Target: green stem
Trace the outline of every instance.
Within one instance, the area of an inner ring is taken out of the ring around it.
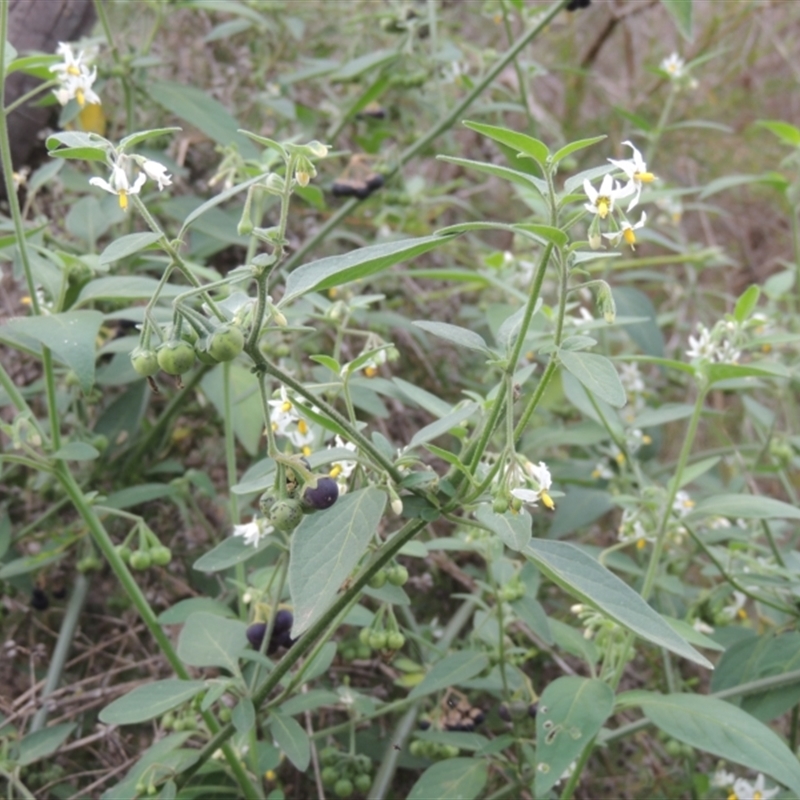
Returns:
[[[479,98],[484,91],[534,38],[548,27],[558,14],[570,0],[557,0],[532,29],[524,33],[504,55],[474,87],[472,91],[450,112],[446,115],[426,134],[418,139],[399,156],[397,163],[388,170],[384,177],[387,182],[408,163],[444,132],[450,129],[464,112]],[[324,226],[285,262],[284,266],[287,271],[297,264],[303,262],[308,254],[349,216],[360,201],[354,197],[342,206],[336,214],[332,216]]]
[[[60,462],[55,465],[55,473],[62,487],[91,534],[96,545],[106,559],[120,584],[135,607],[139,615],[177,676],[183,680],[189,680],[190,676],[160,625],[150,605],[119,554],[104,527],[96,515],[93,508],[88,504],[80,488],[64,463]],[[234,751],[226,744],[222,750],[229,765],[247,800],[259,800],[261,794],[252,783]],[[211,712],[203,712],[203,718],[212,736],[218,732],[219,727]]]
[[[560,800],[569,800],[572,796],[585,766],[590,756],[593,749],[596,737],[593,737],[584,747],[574,768],[560,796]]]
[[[428,525],[427,521],[411,520],[392,539],[386,542],[378,556],[361,574],[346,591],[342,592],[334,603],[327,611],[284,656],[254,694],[252,699],[257,710],[289,671],[312,647],[318,638],[325,632],[336,617],[358,596],[374,574],[391,560],[406,543],[410,541]],[[235,731],[233,724],[229,723],[216,734],[200,751],[197,761],[180,775],[175,781],[180,789],[191,777]]]
[[[44,727],[48,716],[47,699],[56,689],[60,680],[89,588],[89,581],[84,574],[78,573],[74,583],[74,587],[63,618],[58,637],[50,662],[40,701],[41,705],[31,723],[30,732],[36,732]]]
[[[7,796],[9,800],[13,797],[10,792],[12,785],[24,800],[36,800],[36,798],[27,788],[15,774],[0,767],[0,777],[4,778],[8,783],[9,792]]]

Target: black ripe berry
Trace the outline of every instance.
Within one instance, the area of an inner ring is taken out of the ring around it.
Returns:
[[[266,652],[271,655],[277,651],[279,647],[291,648],[295,641],[291,638],[290,633],[293,622],[293,617],[290,611],[282,609],[276,615],[269,644]],[[254,649],[260,650],[267,628],[267,624],[263,622],[250,624],[246,632],[248,640]]]
[[[49,606],[49,600],[45,591],[38,587],[34,587],[31,594],[30,604],[33,609],[40,611],[46,610]]]
[[[338,498],[339,491],[337,482],[332,478],[328,476],[318,478],[316,486],[308,486],[305,490],[303,496],[304,505],[311,510],[323,510],[329,508],[335,503]]]
[[[566,7],[566,11],[574,11],[579,9],[586,8],[590,5],[591,0],[570,0]]]

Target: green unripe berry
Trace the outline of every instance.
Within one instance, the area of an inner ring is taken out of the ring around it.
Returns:
[[[508,509],[509,505],[508,498],[501,496],[497,496],[494,500],[492,505],[492,509],[495,513],[500,514],[504,514]]]
[[[138,374],[144,377],[149,377],[155,375],[159,369],[159,364],[156,352],[155,350],[138,347],[131,352],[131,362],[134,369]]]
[[[303,518],[303,510],[299,501],[291,499],[287,499],[278,501],[271,505],[268,520],[279,531],[290,532],[294,530]]]
[[[218,715],[219,721],[223,723],[228,723],[231,719],[231,709],[224,705],[219,708]]]
[[[150,551],[150,556],[153,564],[160,566],[165,566],[170,563],[172,556],[171,551],[168,547],[161,545],[153,547]]]
[[[357,755],[355,760],[356,764],[356,768],[359,772],[364,773],[371,773],[373,768],[372,760],[367,755],[363,754]]]
[[[207,350],[211,357],[221,362],[230,361],[234,359],[242,352],[245,340],[244,335],[240,328],[230,325],[223,325],[208,338]]]
[[[395,565],[389,569],[387,573],[387,579],[392,585],[400,587],[404,585],[409,580],[409,574],[407,569],[401,565]]]
[[[349,797],[353,794],[354,788],[353,784],[349,779],[343,778],[334,783],[334,792],[338,798],[345,798]]]
[[[405,638],[403,634],[397,631],[392,631],[387,634],[387,649],[395,651],[401,649],[405,643]]]
[[[167,712],[162,718],[162,726],[166,729],[173,727],[175,720],[174,714],[171,712]]]
[[[681,743],[674,739],[669,739],[665,744],[665,749],[668,754],[673,757],[679,757],[682,752],[682,747]]]
[[[268,490],[263,493],[259,499],[259,508],[261,512],[265,517],[269,517],[270,511],[277,498],[275,496],[272,492]]]
[[[371,656],[371,650],[368,644],[359,644],[356,650],[357,658],[360,660],[368,660]]]
[[[329,746],[320,751],[320,759],[324,766],[333,766],[338,762],[340,754],[338,750],[334,747]]]
[[[325,766],[321,773],[321,779],[324,786],[328,788],[333,788],[339,779],[339,772],[337,768],[333,766]]]
[[[453,758],[459,756],[459,748],[453,745],[444,745],[441,750],[441,758]]]
[[[363,773],[355,777],[354,781],[355,789],[360,792],[366,794],[370,790],[372,783],[371,777],[367,774]]]
[[[208,337],[204,337],[203,339],[195,344],[195,354],[200,362],[207,365],[215,365],[219,361],[212,356],[208,349]]]
[[[150,553],[148,551],[140,550],[136,550],[131,555],[129,561],[131,568],[138,570],[146,570],[150,568],[152,561]]]
[[[387,634],[382,631],[372,631],[370,635],[368,645],[374,650],[381,650],[385,648],[387,644]]]
[[[163,371],[172,375],[180,375],[188,371],[193,366],[195,359],[195,354],[194,347],[190,344],[182,340],[174,340],[161,344],[157,351],[157,358],[158,364]]]
[[[420,758],[425,756],[425,748],[424,746],[426,743],[420,740],[416,739],[410,743],[409,750],[412,756]]]
[[[131,549],[126,545],[118,545],[115,549],[122,560],[128,563],[131,555]]]
[[[351,646],[346,646],[342,651],[342,659],[348,663],[354,661],[357,655],[357,649]]]
[[[359,642],[363,645],[369,646],[369,641],[372,631],[370,628],[362,628],[359,634]]]
[[[101,567],[101,562],[95,555],[89,555],[79,560],[76,566],[78,571],[84,574],[88,572],[96,570]]]
[[[387,577],[387,572],[385,569],[381,569],[376,573],[375,573],[369,581],[368,584],[371,588],[375,589],[379,589],[386,583]]]

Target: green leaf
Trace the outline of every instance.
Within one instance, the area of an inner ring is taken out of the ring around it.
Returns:
[[[227,606],[220,602],[209,597],[194,597],[179,601],[169,608],[161,613],[157,618],[158,623],[162,625],[168,625],[183,624],[191,614],[201,611],[224,617],[235,618],[234,612]]]
[[[794,147],[800,147],[800,130],[795,126],[783,121],[775,120],[758,120],[755,124],[768,130],[776,136],[785,144]]]
[[[292,535],[288,576],[290,594],[294,611],[294,622],[291,635],[296,638],[321,617],[336,598],[342,584],[361,559],[380,522],[386,501],[386,493],[373,487],[347,494],[328,510],[306,516]]]
[[[395,376],[392,381],[408,399],[415,403],[436,417],[442,417],[451,412],[452,408],[450,404],[423,388]]]
[[[76,158],[86,160],[107,161],[107,154],[111,148],[111,143],[96,134],[73,131],[65,131],[52,134],[46,139],[46,144],[50,157],[67,158]]]
[[[257,546],[246,544],[243,537],[230,535],[218,545],[195,561],[192,568],[204,573],[217,572],[246,561],[261,552],[274,543],[275,539],[271,535],[261,537]]]
[[[600,610],[619,624],[647,640],[705,667],[712,668],[711,663],[693,648],[680,636],[628,585],[576,546],[563,542],[535,539],[529,543],[524,553],[557,584],[582,601]]]
[[[325,258],[302,265],[289,274],[286,284],[286,290],[279,304],[281,306],[298,297],[309,292],[327,289],[374,274],[402,261],[416,257],[449,241],[449,237],[433,235],[425,237],[388,242],[357,249],[347,253]]]
[[[694,408],[691,404],[677,403],[667,403],[657,408],[647,407],[640,413],[636,417],[633,423],[634,427],[642,429],[657,427],[672,422],[690,417],[693,412]]]
[[[529,156],[539,163],[543,170],[549,156],[549,150],[543,142],[524,134],[504,128],[464,120],[463,124],[468,128],[519,151],[521,155]]]
[[[521,223],[511,226],[516,230],[529,232],[534,234],[547,242],[551,242],[558,247],[564,247],[568,243],[569,238],[565,232],[558,228],[549,225],[530,223]]]
[[[62,745],[78,725],[75,723],[65,723],[42,729],[28,734],[19,742],[19,754],[15,762],[20,766],[27,766],[43,758],[52,754]]]
[[[612,293],[613,299],[616,306],[618,323],[625,317],[643,317],[647,320],[624,325],[624,330],[631,339],[646,355],[660,357],[664,355],[664,347],[663,336],[657,322],[657,313],[650,298],[638,289],[626,286],[613,288]]]
[[[420,683],[409,694],[409,699],[415,699],[451,686],[457,686],[483,672],[489,665],[488,656],[483,652],[468,650],[463,650],[447,656],[435,664]]]
[[[559,149],[552,157],[553,164],[558,164],[560,161],[573,153],[586,148],[607,138],[605,134],[570,143]]]
[[[276,743],[298,771],[305,772],[310,762],[310,745],[308,737],[305,731],[292,717],[286,716],[274,711],[269,718],[269,726]]]
[[[133,147],[145,141],[166,135],[183,131],[180,127],[166,127],[137,132],[125,137],[119,143],[118,150],[122,151]]]
[[[129,487],[110,494],[102,504],[108,507],[118,509],[126,509],[147,502],[167,497],[176,496],[179,490],[173,485],[165,483],[148,483]]]
[[[774,184],[775,180],[775,173],[765,173],[760,175],[748,174],[741,174],[729,175],[710,181],[698,196],[698,199],[703,200],[715,194],[729,189],[751,184]]]
[[[474,415],[478,408],[477,404],[470,402],[417,431],[408,444],[408,448],[412,448],[437,438],[447,433]]]
[[[733,518],[756,519],[800,519],[800,509],[790,504],[767,497],[743,494],[724,494],[707,498],[699,502],[685,518],[687,522],[693,522],[708,517],[720,516]]]
[[[252,456],[256,456],[263,433],[263,421],[261,405],[258,393],[257,382],[249,368],[239,364],[229,363],[218,365],[210,370],[201,380],[200,386],[217,411],[221,419],[225,417],[226,409],[226,394],[230,397],[232,408],[231,423],[236,437],[245,450]]]
[[[600,355],[583,351],[572,351],[560,350],[559,357],[561,362],[565,369],[573,375],[590,392],[615,407],[620,408],[626,404],[627,400],[625,392],[618,375],[611,361],[605,357]]]
[[[490,504],[480,504],[476,512],[477,520],[497,534],[506,546],[515,551],[522,551],[530,540],[532,533],[532,520],[530,514],[524,509],[517,513],[507,511],[502,514],[495,513]]]
[[[691,41],[693,37],[692,0],[661,0],[663,5],[669,13],[681,34],[687,41]]]
[[[744,365],[721,363],[712,363],[707,366],[706,375],[710,385],[727,380],[737,380],[752,377],[768,377],[787,378],[791,375],[783,364],[763,362],[758,364],[748,364]]]
[[[558,782],[565,771],[597,733],[614,710],[614,692],[608,685],[599,679],[566,676],[558,678],[547,685],[540,698],[536,719],[537,739],[535,786],[535,795],[542,798]]]
[[[160,233],[150,232],[141,232],[120,237],[108,245],[100,256],[100,266],[106,266],[112,264],[119,260],[149,247],[159,241],[162,237]]]
[[[543,198],[548,194],[547,185],[544,181],[526,173],[506,167],[468,159],[439,155],[437,159],[480,172],[492,175],[519,185],[528,190],[535,188]]]
[[[68,461],[86,461],[96,459],[100,454],[98,450],[90,444],[83,442],[73,441],[66,444],[53,454],[53,458]]]
[[[232,187],[214,196],[196,208],[185,217],[178,238],[182,238],[184,233],[190,226],[194,222],[204,214],[219,205],[253,185],[264,180],[269,173],[268,172],[256,176]]]
[[[248,697],[242,697],[232,711],[231,720],[235,728],[240,735],[246,735],[253,729],[256,719],[255,709],[252,700]]]
[[[741,294],[736,303],[734,311],[734,317],[738,323],[742,323],[750,317],[760,297],[760,288],[756,285],[751,285]]]
[[[475,332],[458,326],[447,323],[432,321],[413,321],[413,325],[438,337],[467,348],[487,353],[491,351],[482,336]]]
[[[140,723],[160,716],[170,710],[192,699],[205,688],[205,682],[200,680],[187,681],[176,679],[166,679],[138,687],[105,707],[99,714],[100,721],[106,724],[124,725]]]
[[[330,76],[330,80],[341,82],[350,81],[362,74],[378,66],[387,65],[397,59],[398,55],[398,51],[393,49],[385,49],[369,53],[365,55],[355,58],[347,62],[336,70]]]
[[[427,769],[415,783],[406,800],[474,800],[481,795],[488,778],[487,765],[485,759],[473,758],[451,758],[434,764]]]
[[[698,631],[691,625],[683,620],[667,616],[662,614],[662,618],[681,636],[692,645],[716,651],[725,651],[724,647],[714,640]],[[719,668],[718,664],[712,677],[712,684]]]
[[[239,124],[223,105],[216,100],[205,90],[182,83],[166,81],[153,81],[148,84],[148,97],[163,107],[169,114],[173,114],[202,131],[213,141],[223,146],[236,144],[242,156],[249,159],[257,159],[259,154],[251,142],[239,132]]]
[[[247,625],[241,621],[228,619],[202,611],[189,616],[180,633],[177,650],[179,656],[186,664],[197,667],[223,667],[234,675],[239,673],[238,660],[240,652],[244,649],[248,641],[246,635]]]
[[[88,393],[94,385],[96,340],[104,316],[98,311],[90,310],[78,310],[43,316],[10,319],[5,325],[11,330],[29,337],[49,348],[57,359],[75,372],[84,393]]]
[[[717,698],[693,694],[680,694],[662,695],[657,693],[641,691],[632,693],[626,702],[639,706],[650,721],[670,736],[701,750],[765,774],[787,787],[796,795],[800,794],[800,764],[781,738],[768,727],[737,707]]]
[[[90,281],[82,288],[75,305],[81,305],[98,300],[148,300],[152,298],[157,288],[159,283],[156,279],[144,276],[125,275],[127,276],[111,276],[99,278]],[[160,296],[164,299],[172,299],[186,288],[167,284],[162,290]]]

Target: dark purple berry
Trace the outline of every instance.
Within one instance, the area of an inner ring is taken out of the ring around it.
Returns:
[[[259,650],[265,634],[267,626],[266,623],[258,622],[250,625],[247,629],[246,634],[249,642],[255,650]]]
[[[538,702],[532,702],[528,707],[528,713],[531,718],[536,718],[538,709]]]
[[[290,631],[293,624],[293,616],[291,612],[285,609],[280,609],[276,615],[274,625],[274,634]]]
[[[506,722],[511,722],[512,717],[508,707],[506,704],[501,704],[498,708],[498,714],[501,719]]]
[[[46,610],[49,606],[49,600],[46,593],[40,587],[34,587],[31,594],[30,604],[33,609],[40,611]]]
[[[323,510],[332,506],[338,498],[339,491],[337,482],[332,478],[328,476],[323,476],[317,480],[317,486],[309,486],[304,490],[303,499],[305,506],[312,510]]]

